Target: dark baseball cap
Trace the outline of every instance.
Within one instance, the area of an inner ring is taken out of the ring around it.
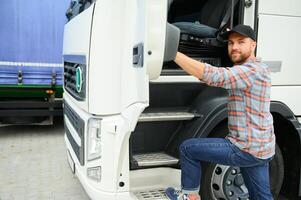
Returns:
[[[246,25],[238,24],[240,25],[238,25],[227,31],[221,34],[221,37],[226,40],[227,40],[230,34],[233,33],[237,33],[244,36],[248,37],[255,41],[256,41],[256,35],[254,31],[250,26]]]

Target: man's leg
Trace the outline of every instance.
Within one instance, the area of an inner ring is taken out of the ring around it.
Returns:
[[[272,195],[270,191],[269,176],[269,166],[268,162],[258,166],[250,167],[241,167],[241,172],[243,176],[244,180],[245,183],[248,189],[250,198],[252,200],[271,200],[273,199]]]
[[[172,188],[167,188],[166,193],[169,199],[175,200],[180,199],[187,199],[187,195],[189,198],[189,200],[199,199],[199,192],[201,176],[201,168],[200,161],[205,161],[217,163],[227,165],[231,165],[231,156],[234,153],[233,148],[233,144],[228,140],[220,138],[195,138],[193,139],[189,139],[183,142],[180,146],[180,154],[181,174],[182,192],[180,195]]]
[[[256,181],[251,181],[247,178],[247,187],[250,191],[250,194],[253,195],[254,193],[253,183],[258,185],[263,190],[258,190],[266,194],[265,196],[271,196],[270,194],[269,183],[264,181],[262,183],[262,174],[266,174],[268,178],[268,171],[264,171],[256,172],[256,168],[261,169],[260,165],[261,166],[268,162],[257,158],[247,153],[243,152],[239,149],[227,139],[217,138],[200,138],[196,139],[191,139],[187,140],[181,144],[180,149],[180,156],[182,175],[181,174],[182,192],[185,194],[189,194],[195,197],[198,193],[200,187],[201,173],[201,168],[200,161],[205,161],[225,165],[235,166],[242,167],[246,167],[248,175],[252,172],[254,167],[255,171],[255,174],[260,176],[252,176]],[[250,171],[247,169],[251,169]]]
[[[228,140],[220,138],[199,138],[197,139],[190,139],[183,142],[180,147],[180,161],[182,173],[181,174],[182,192],[188,194],[198,194],[200,188],[201,172],[201,168],[200,161],[205,161],[227,165],[231,165],[231,155],[234,153],[232,148],[233,144]]]

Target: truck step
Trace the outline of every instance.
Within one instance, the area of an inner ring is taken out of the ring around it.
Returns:
[[[165,200],[169,199],[165,196],[165,190],[163,189],[152,189],[150,190],[144,191],[140,191],[134,192],[135,195],[138,200]]]
[[[153,153],[139,154],[133,155],[133,158],[136,163],[137,161],[138,166],[140,167],[159,166],[166,165],[170,165],[177,164],[179,160],[180,159],[178,159],[167,154],[163,152],[159,152],[157,153]]]
[[[198,116],[194,113],[189,112],[185,112],[181,111],[179,112],[175,111],[177,112],[150,112],[142,113],[139,118],[139,122],[144,122],[163,121],[176,121],[180,120],[181,121],[186,120],[190,120]]]

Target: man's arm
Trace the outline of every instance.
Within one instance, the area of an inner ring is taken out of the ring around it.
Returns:
[[[233,67],[215,67],[195,60],[179,52],[178,52],[174,61],[184,70],[191,75],[201,80],[207,84],[211,86],[220,87],[227,89],[244,89],[250,87],[255,79],[256,75],[255,68],[251,68],[243,65],[237,65]]]
[[[205,65],[204,63],[197,61],[179,52],[178,52],[174,61],[185,71],[191,75],[199,79],[201,79],[203,76]]]

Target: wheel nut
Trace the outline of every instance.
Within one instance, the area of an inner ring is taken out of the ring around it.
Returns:
[[[231,172],[232,175],[234,175],[238,172],[234,169],[232,169]]]
[[[227,185],[231,185],[232,183],[232,181],[228,180],[226,182]]]
[[[234,195],[233,194],[232,190],[231,192],[230,190],[228,194],[230,195],[228,196],[230,196]]]
[[[218,166],[215,170],[215,172],[218,176],[219,175],[222,173],[222,169],[219,167]]]

